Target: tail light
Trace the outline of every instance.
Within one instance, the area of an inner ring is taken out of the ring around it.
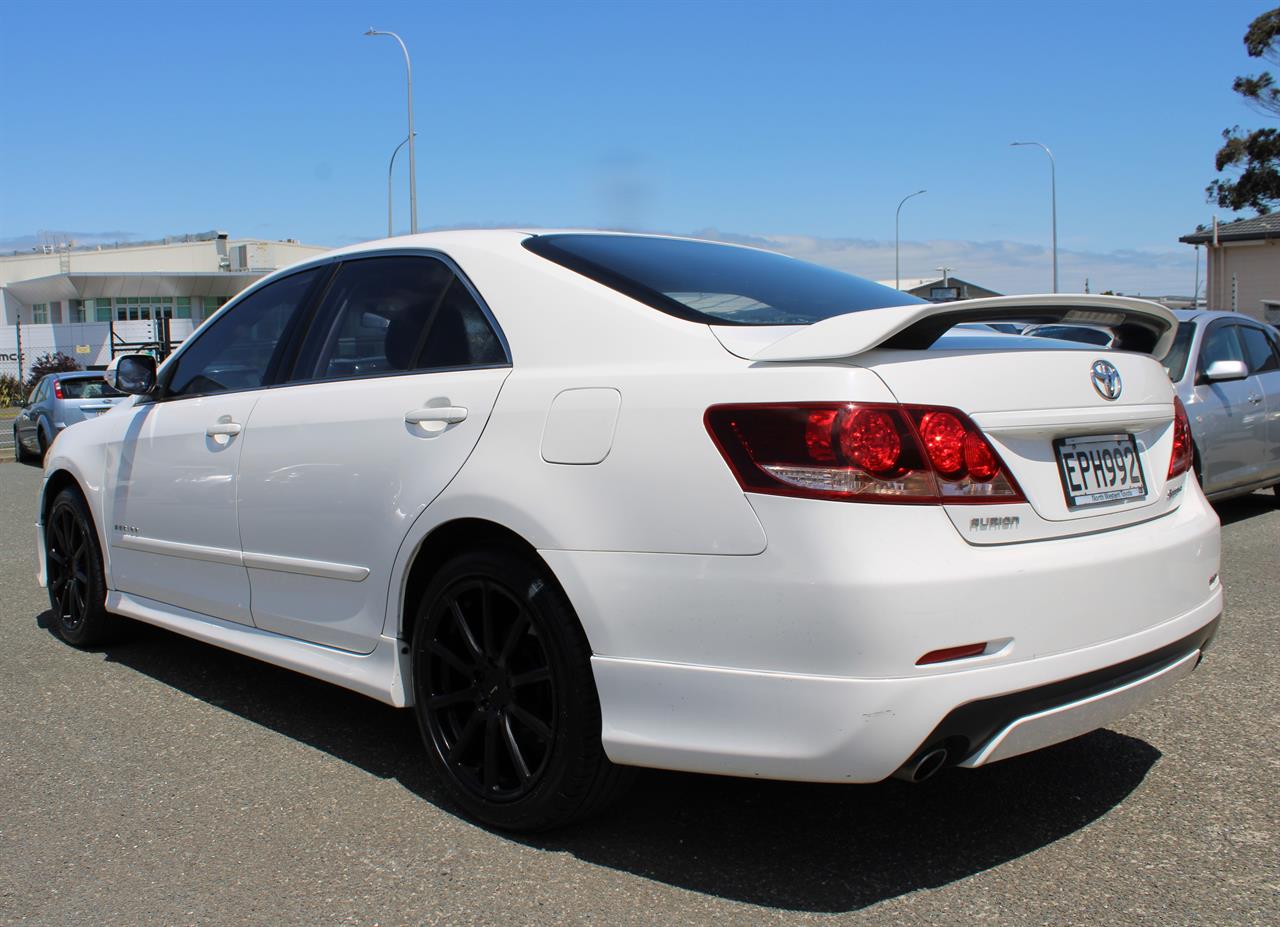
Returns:
[[[1194,452],[1189,421],[1186,411],[1180,399],[1175,395],[1174,401],[1173,446],[1167,478],[1172,478],[1187,472],[1192,466]]]
[[[65,399],[62,384],[60,380],[55,380],[53,384],[54,395],[56,399]]]
[[[964,413],[951,408],[877,404],[828,403],[822,404],[713,405],[705,415],[705,425],[744,491],[850,501],[901,503],[1003,503],[1024,501],[1023,494],[990,443]]]

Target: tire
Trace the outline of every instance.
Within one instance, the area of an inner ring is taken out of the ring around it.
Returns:
[[[48,591],[53,614],[52,627],[58,636],[71,645],[83,648],[93,647],[108,641],[118,629],[118,619],[108,613],[105,607],[105,582],[101,552],[91,515],[81,494],[75,488],[65,488],[56,496],[45,522],[45,547]]]
[[[15,462],[22,463],[28,462],[30,458],[30,454],[26,451],[19,438],[16,424],[13,429],[14,453]]]
[[[514,549],[465,553],[446,563],[428,586],[418,606],[411,651],[415,710],[430,762],[453,798],[473,818],[500,829],[529,832],[565,825],[603,809],[626,788],[632,771],[611,764],[602,750],[599,700],[590,666],[590,647],[570,604],[546,568]]]

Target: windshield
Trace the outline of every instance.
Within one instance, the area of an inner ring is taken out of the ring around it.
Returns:
[[[596,234],[554,234],[531,237],[523,243],[528,250],[666,313],[691,321],[720,325],[802,325],[861,310],[923,303],[921,299],[852,275],[771,252],[709,242],[641,236]]]
[[[1194,322],[1180,322],[1178,327],[1173,344],[1163,360],[1163,364],[1172,382],[1176,383],[1181,381],[1184,375],[1196,326]]]
[[[69,378],[60,380],[63,398],[70,399],[94,399],[106,397],[116,397],[124,395],[109,385],[102,379],[83,377],[81,378]]]

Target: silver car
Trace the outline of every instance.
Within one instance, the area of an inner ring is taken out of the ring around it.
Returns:
[[[68,426],[108,411],[125,396],[103,381],[101,372],[79,371],[48,374],[36,384],[13,424],[15,456],[18,461],[33,459],[42,460],[47,449],[57,434]]]
[[[1236,311],[1174,310],[1180,323],[1175,342],[1163,362],[1189,417],[1195,449],[1194,468],[1206,495],[1215,500],[1243,494],[1271,485],[1280,496],[1280,332]]]

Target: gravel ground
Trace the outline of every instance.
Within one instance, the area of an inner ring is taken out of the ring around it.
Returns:
[[[46,595],[35,585],[32,525],[40,472],[28,465],[0,465],[0,695],[7,709],[0,739],[0,924],[64,925],[755,924],[1275,925],[1280,922],[1280,509],[1270,492],[1222,504],[1228,613],[1215,647],[1197,672],[1160,702],[1112,727],[1048,750],[975,771],[949,771],[922,785],[817,786],[646,772],[623,806],[607,817],[552,836],[518,840],[471,825],[455,814],[432,779],[410,715],[326,685],[154,629],[141,628],[128,641],[99,652],[80,652],[59,643],[45,627]]]

